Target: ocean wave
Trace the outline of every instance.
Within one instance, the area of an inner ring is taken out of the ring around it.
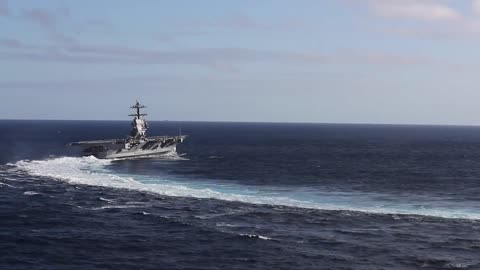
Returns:
[[[273,239],[265,236],[252,234],[238,234],[241,236],[249,238],[252,238],[264,240],[271,240]]]
[[[0,181],[0,186],[5,186],[11,188],[15,188],[15,189],[19,187],[12,186],[12,185],[1,182]]]
[[[104,205],[106,206],[96,207],[91,208],[91,210],[96,210],[113,209],[121,209],[134,208],[138,208],[141,206],[131,205]]]
[[[101,201],[108,202],[106,203],[111,203],[115,201],[111,199],[107,199],[105,198],[99,197],[98,199]]]
[[[184,182],[177,182],[169,180],[158,180],[154,183],[142,183],[139,175],[118,175],[106,168],[113,161],[107,160],[101,160],[94,157],[61,157],[43,160],[24,160],[13,164],[19,169],[35,176],[48,177],[64,181],[68,183],[134,190],[158,194],[163,196],[190,197],[205,199],[216,199],[228,201],[236,201],[245,203],[327,210],[348,211],[378,214],[409,215],[431,216],[435,217],[480,220],[480,212],[469,209],[455,208],[415,207],[415,203],[401,203],[396,206],[388,206],[380,204],[364,204],[368,200],[368,195],[343,193],[338,195],[326,193],[322,196],[312,197],[312,194],[295,194],[287,192],[275,194],[268,190],[257,190],[251,191],[252,187],[245,187],[241,185],[237,185],[230,189],[226,189],[224,185],[217,185],[213,182],[203,186],[197,186]]]

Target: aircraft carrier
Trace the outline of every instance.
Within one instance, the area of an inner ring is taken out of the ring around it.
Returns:
[[[176,148],[177,144],[183,142],[187,136],[186,135],[170,136],[162,136],[146,137],[146,131],[148,128],[148,124],[144,117],[148,114],[141,113],[141,109],[146,108],[146,107],[138,102],[130,108],[137,110],[135,114],[131,114],[134,118],[131,124],[132,127],[129,135],[124,139],[115,139],[73,142],[68,144],[70,146],[78,146],[83,147],[82,154],[88,156],[92,155],[98,158],[104,159],[129,158],[159,156],[167,154],[176,153]]]

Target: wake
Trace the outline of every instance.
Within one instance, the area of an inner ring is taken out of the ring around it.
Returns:
[[[480,220],[480,211],[463,207],[449,207],[430,205],[426,207],[417,207],[414,203],[398,201],[390,204],[383,204],[373,198],[371,194],[353,193],[314,192],[306,191],[277,192],[274,187],[262,187],[254,188],[236,184],[229,184],[207,181],[202,184],[197,181],[191,183],[183,181],[174,181],[167,176],[163,178],[158,176],[149,177],[132,175],[120,175],[108,170],[108,165],[114,161],[98,159],[94,157],[61,157],[44,160],[23,160],[11,165],[34,176],[49,177],[73,184],[96,186],[133,190],[158,194],[163,196],[186,197],[232,201],[254,204],[272,205],[324,210],[354,211],[367,213],[384,214],[419,215],[446,218]]]

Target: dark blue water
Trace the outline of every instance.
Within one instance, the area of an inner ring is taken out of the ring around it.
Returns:
[[[480,269],[480,128],[466,127],[233,123],[152,122],[149,135],[178,134],[179,128],[190,137],[177,148],[179,154],[161,158],[109,161],[77,156],[78,149],[64,147],[70,141],[124,137],[129,128],[129,122],[57,121],[0,121],[0,265],[0,269]]]

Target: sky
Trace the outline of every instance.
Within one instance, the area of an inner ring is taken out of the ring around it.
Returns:
[[[63,0],[0,0],[0,119],[59,119],[128,120],[129,108],[137,99],[146,105],[150,120],[280,122],[480,125],[480,0],[201,0],[164,1],[160,0]]]

